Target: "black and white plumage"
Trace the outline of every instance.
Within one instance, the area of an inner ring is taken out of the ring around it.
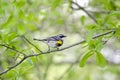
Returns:
[[[62,34],[58,34],[57,36],[54,36],[43,39],[33,39],[35,40],[45,42],[48,46],[48,47],[50,51],[50,47],[55,48],[59,49],[57,48],[61,46],[62,46],[63,42],[63,38],[66,37],[66,36]]]

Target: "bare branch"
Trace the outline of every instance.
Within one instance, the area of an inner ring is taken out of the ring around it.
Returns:
[[[89,13],[84,7],[80,6],[77,2],[71,1],[73,5],[74,4],[79,8],[75,9],[71,6],[72,9],[76,10],[80,10],[80,9],[84,11],[96,24],[97,22],[97,21],[94,17],[94,16]]]
[[[16,67],[20,64],[25,60],[30,57],[38,56],[41,55],[50,53],[55,52],[62,51],[70,48],[76,46],[85,42],[87,41],[84,40],[82,41],[80,41],[66,47],[62,48],[58,50],[55,50],[44,52],[37,54],[33,54],[25,56],[23,56],[25,57],[20,60],[22,61],[20,61],[16,64],[10,67],[6,70],[4,70],[4,71],[0,73],[0,75],[2,75],[6,73],[12,69]],[[100,34],[93,37],[93,39],[95,39],[108,34],[116,32],[114,31],[116,30],[111,30],[111,31]],[[30,44],[32,45],[31,41]],[[13,48],[12,50],[14,50]]]

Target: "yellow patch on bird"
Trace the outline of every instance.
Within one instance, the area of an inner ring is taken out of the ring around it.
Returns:
[[[64,43],[60,40],[56,42],[59,44],[63,44]]]

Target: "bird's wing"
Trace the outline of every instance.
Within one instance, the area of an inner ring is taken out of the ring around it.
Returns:
[[[56,36],[51,36],[53,37],[49,37],[44,39],[35,39],[33,40],[42,41],[51,41],[52,40],[53,41],[60,40],[62,39]]]

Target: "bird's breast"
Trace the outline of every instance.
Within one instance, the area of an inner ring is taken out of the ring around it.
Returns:
[[[49,46],[55,48],[60,46],[64,43],[63,42],[62,40],[57,40],[59,41],[49,41],[48,44]]]
[[[63,41],[62,40],[58,40],[57,42],[57,46],[61,46],[63,43]]]

